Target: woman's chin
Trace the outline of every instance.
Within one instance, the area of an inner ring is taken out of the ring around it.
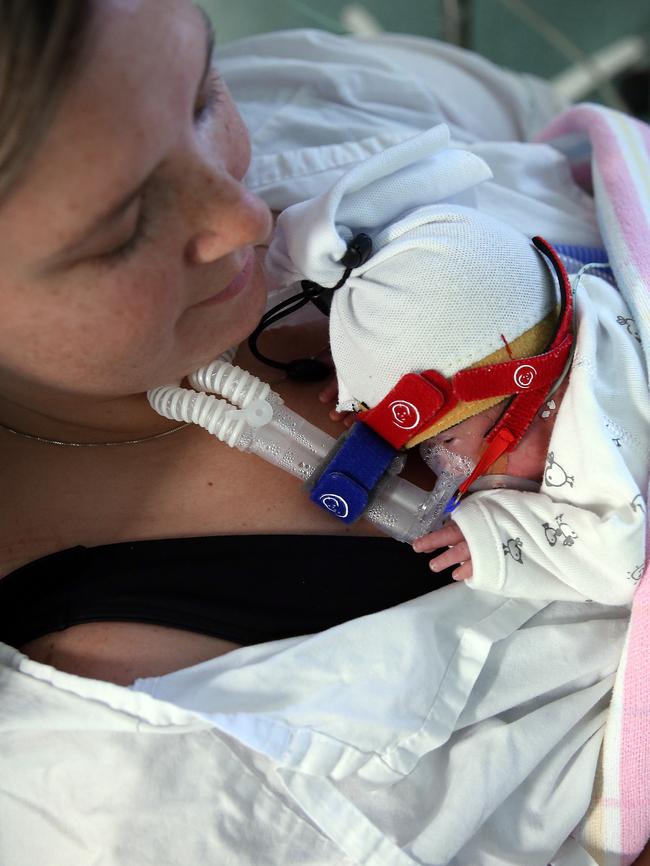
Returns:
[[[187,348],[183,353],[186,359],[183,365],[183,376],[209,363],[229,349],[236,347],[247,339],[258,324],[265,310],[267,294],[265,277],[261,266],[257,264],[251,280],[237,295],[221,303],[190,308],[179,321],[176,336],[179,343]]]

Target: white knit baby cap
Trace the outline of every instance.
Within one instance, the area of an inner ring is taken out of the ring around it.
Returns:
[[[373,254],[334,294],[330,317],[330,342],[338,380],[340,410],[376,406],[405,373],[434,369],[448,377],[464,368],[542,352],[551,335],[557,294],[550,272],[528,237],[518,231],[451,198],[491,176],[488,166],[470,152],[450,148],[445,126],[434,128],[365,161],[340,178],[330,191],[285,211],[278,222],[279,233],[271,246],[270,264],[276,275],[281,269],[287,282],[306,278],[324,286],[336,285],[344,270],[340,262],[350,238],[364,230],[373,240]],[[500,401],[494,399],[459,405],[442,423],[411,440],[410,445]]]

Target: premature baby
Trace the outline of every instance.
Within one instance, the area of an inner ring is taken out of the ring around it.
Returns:
[[[545,255],[514,228],[472,208],[471,188],[491,176],[488,167],[476,155],[450,147],[445,127],[437,127],[357,165],[324,194],[287,210],[281,217],[269,258],[270,273],[283,285],[305,279],[330,288],[340,282],[346,245],[360,231],[370,235],[373,252],[349,274],[343,286],[334,291],[330,316],[330,343],[337,374],[340,411],[377,412],[407,373],[432,378],[447,392],[461,372],[480,370],[487,388],[483,399],[461,399],[401,440],[400,447],[422,446],[433,470],[445,452],[480,459],[489,451],[487,435],[521,395],[534,390],[542,376],[538,360],[552,342],[562,314],[559,280]],[[649,459],[646,441],[650,410],[638,337],[624,302],[613,285],[587,272],[573,279],[576,311],[573,358],[544,387],[523,435],[484,469],[499,478],[496,487],[485,474],[472,485],[445,526],[415,542],[414,549],[427,552],[448,548],[431,562],[434,569],[457,565],[453,575],[471,587],[514,597],[628,604],[643,569],[645,516],[641,492],[647,486]],[[490,393],[490,376],[513,361],[514,386]]]
[[[558,390],[545,401],[516,448],[501,457],[472,489],[538,489],[544,478],[552,430],[567,382],[563,382]],[[485,437],[502,413],[502,407],[498,405],[481,412],[423,442],[420,449],[424,461],[434,472],[446,469],[456,456],[478,462],[485,443]],[[457,524],[451,519],[444,527],[416,540],[412,545],[417,552],[433,552],[447,546],[446,551],[433,558],[430,563],[432,570],[439,571],[450,566],[459,565],[451,574],[455,580],[472,578],[472,562],[468,544]],[[522,561],[522,540],[517,537],[504,542],[504,555],[511,555],[518,563]],[[554,528],[548,527],[551,532],[555,532]]]

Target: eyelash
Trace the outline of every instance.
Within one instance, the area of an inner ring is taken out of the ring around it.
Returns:
[[[193,117],[195,123],[200,124],[214,113],[217,106],[222,100],[223,94],[221,78],[215,67],[211,67],[205,82],[204,92],[199,97],[199,105],[195,106]]]
[[[110,267],[125,260],[130,257],[133,253],[144,241],[148,239],[148,229],[149,215],[145,205],[142,205],[133,233],[126,241],[118,247],[100,256],[98,261],[102,265]]]
[[[97,262],[103,266],[110,267],[129,258],[142,243],[148,239],[149,212],[144,202],[132,235],[120,246],[100,256]],[[216,69],[212,68],[207,77],[203,93],[199,97],[199,105],[194,109],[193,118],[195,124],[200,125],[213,115],[222,98],[221,79]]]

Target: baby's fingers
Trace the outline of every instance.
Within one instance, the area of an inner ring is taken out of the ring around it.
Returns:
[[[468,545],[463,534],[459,528],[452,520],[439,529],[417,539],[413,543],[413,547],[416,552],[432,552],[446,547],[447,549],[431,560],[429,564],[431,569],[436,572],[455,565],[460,566],[453,571],[452,576],[455,580],[464,580],[472,577],[472,568],[471,557]]]
[[[319,393],[318,397],[320,401],[325,404],[331,403],[336,401],[338,394],[337,376],[333,376],[327,383]],[[348,412],[340,412],[335,409],[331,409],[328,414],[330,419],[337,422],[342,421],[347,428],[354,422],[354,413]]]
[[[467,543],[463,542],[451,547],[431,560],[429,564],[431,569],[436,572],[455,565],[466,563],[471,557]]]
[[[464,541],[464,537],[458,526],[451,520],[441,528],[416,539],[413,543],[413,549],[417,552],[431,552],[440,548],[457,544]]]
[[[321,402],[327,404],[333,402],[337,398],[338,386],[336,376],[332,376],[319,393],[318,398]]]
[[[458,581],[463,580],[469,579],[473,576],[473,572],[471,558],[460,565],[460,567],[453,571],[452,574],[453,579]]]

